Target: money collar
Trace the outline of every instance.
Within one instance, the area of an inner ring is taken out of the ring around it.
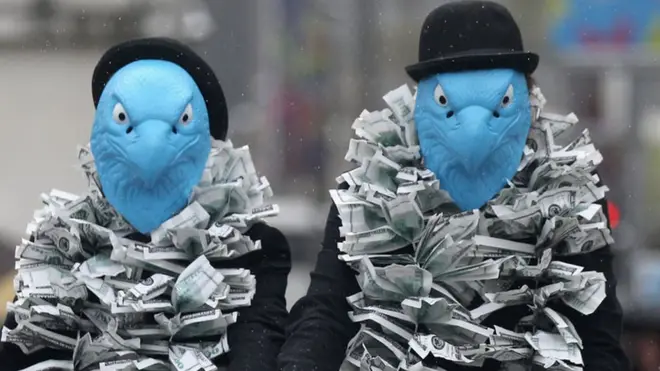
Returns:
[[[170,365],[163,359],[181,359],[194,348],[194,355],[200,364],[211,364],[211,360],[229,351],[226,333],[227,326],[237,320],[238,312],[224,313],[228,309],[249,306],[256,286],[254,276],[246,269],[214,269],[210,262],[232,259],[260,248],[260,243],[242,234],[259,219],[278,214],[278,205],[264,205],[272,193],[266,178],[257,176],[247,146],[235,149],[230,141],[213,141],[202,180],[194,190],[187,207],[151,233],[151,243],[140,243],[128,238],[134,231],[101,195],[93,160],[88,147],[81,148],[79,158],[90,185],[89,193],[82,197],[55,190],[42,197],[46,206],[37,212],[27,231],[35,238],[33,242],[24,240],[17,250],[16,301],[8,308],[16,317],[17,329],[4,329],[2,340],[16,343],[25,353],[46,347],[72,351],[72,369],[81,370],[106,362],[123,361],[127,368],[145,370],[169,370]],[[204,337],[215,341],[199,343]]]
[[[603,158],[592,144],[587,130],[566,146],[556,144],[557,137],[578,122],[574,114],[563,116],[542,111],[545,101],[538,86],[530,90],[533,121],[518,172],[505,188],[480,210],[457,212],[448,194],[440,188],[434,174],[423,166],[413,121],[414,97],[405,85],[383,96],[389,109],[372,112],[364,111],[352,126],[359,139],[351,139],[346,159],[359,166],[336,179],[349,184],[349,190],[330,190],[342,221],[340,232],[345,241],[338,243],[341,259],[357,271],[361,292],[348,298],[352,310],[349,315],[353,321],[362,323],[362,329],[348,345],[346,361],[356,366],[377,364],[384,369],[423,370],[421,360],[430,355],[457,363],[478,366],[487,358],[521,364],[536,363],[568,370],[571,365],[582,365],[581,340],[567,317],[545,306],[549,299],[559,300],[586,315],[593,313],[605,297],[605,276],[600,272],[585,272],[581,267],[557,261],[553,257],[591,252],[612,242],[604,212],[596,202],[604,198],[607,187],[600,185],[594,171]],[[486,327],[480,323],[491,313],[508,306],[527,303],[533,310],[533,315],[521,318],[515,331]],[[522,280],[528,284],[513,288]],[[554,353],[549,349],[563,349]]]

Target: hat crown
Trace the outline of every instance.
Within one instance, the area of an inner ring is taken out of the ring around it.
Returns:
[[[454,2],[439,6],[428,15],[424,22],[420,36],[419,47],[419,61],[422,62],[438,58],[456,57],[466,55],[518,52],[523,51],[522,35],[516,22],[509,11],[502,5],[489,1],[477,1],[467,0]]]
[[[228,129],[228,118],[227,105],[221,85],[211,67],[196,53],[188,46],[176,40],[162,37],[152,37],[130,40],[116,44],[105,52],[95,67],[92,78],[92,95],[95,108],[98,104],[102,93],[112,76],[123,67],[133,62],[141,60],[159,60],[168,61],[178,65],[188,72],[199,88],[205,100],[209,117],[210,133],[213,138],[225,141]]]

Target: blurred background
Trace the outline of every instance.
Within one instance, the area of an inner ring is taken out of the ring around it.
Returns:
[[[269,178],[284,213],[273,222],[288,235],[294,254],[294,268],[289,283],[289,306],[306,291],[329,204],[328,189],[335,186],[335,177],[348,167],[343,158],[352,133],[349,126],[362,109],[383,109],[382,95],[404,83],[410,83],[402,67],[416,61],[419,30],[425,17],[441,0],[244,0],[240,1],[218,0],[0,0],[0,150],[0,245],[0,271],[5,273],[2,298],[10,301],[14,249],[39,202],[39,193],[55,188],[76,192],[84,191],[85,183],[75,167],[76,145],[87,143],[93,115],[90,85],[92,70],[101,54],[113,43],[136,37],[171,36],[188,42],[212,64],[224,88],[230,109],[230,136],[236,144],[249,144],[257,167]],[[609,196],[622,215],[616,230],[620,298],[627,314],[625,344],[639,371],[660,369],[660,107],[660,2],[649,0],[503,0],[520,23],[527,48],[541,54],[541,65],[535,76],[549,101],[549,109],[559,112],[574,112],[581,118],[581,128],[587,127],[606,158],[600,173],[611,189]]]

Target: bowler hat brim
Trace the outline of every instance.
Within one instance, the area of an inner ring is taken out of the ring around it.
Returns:
[[[489,69],[512,69],[527,74],[533,73],[537,68],[539,61],[539,55],[529,52],[501,52],[483,51],[481,52],[472,52],[468,55],[455,55],[428,60],[407,66],[406,71],[411,78],[417,82],[431,76],[439,73]]]
[[[114,74],[123,67],[138,60],[163,60],[177,64],[189,73],[199,88],[205,100],[210,123],[210,133],[216,139],[225,140],[228,128],[228,113],[225,98],[221,85],[211,67],[196,53],[190,48],[177,40],[166,38],[156,37],[131,40],[114,46],[105,52],[94,69],[92,80],[92,94],[95,107],[97,106],[103,91],[106,85]]]

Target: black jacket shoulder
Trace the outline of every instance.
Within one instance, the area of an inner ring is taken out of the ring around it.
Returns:
[[[322,245],[317,257],[315,268],[310,274],[311,279],[307,294],[292,307],[287,323],[287,339],[278,358],[280,370],[287,371],[313,370],[318,371],[337,371],[345,358],[345,351],[349,341],[357,332],[359,326],[351,321],[348,316],[349,306],[345,298],[359,291],[355,273],[342,261],[338,259],[339,251],[336,244],[343,240],[338,232],[341,222],[336,205],[332,204],[328,213]],[[344,183],[340,188],[347,188]]]
[[[229,327],[228,334],[230,349],[228,356],[228,371],[260,371],[277,370],[277,358],[285,338],[285,322],[287,317],[286,294],[286,289],[291,266],[291,258],[290,247],[286,238],[281,231],[264,223],[257,223],[245,234],[253,240],[259,240],[261,244],[261,252],[255,252],[255,257],[246,268],[250,268],[256,279],[256,292],[250,307],[240,309],[237,322]],[[247,259],[252,259],[248,254]]]

